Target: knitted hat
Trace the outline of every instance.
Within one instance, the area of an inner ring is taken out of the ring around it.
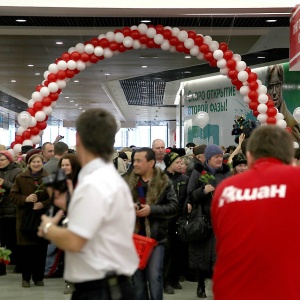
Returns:
[[[247,161],[245,156],[241,153],[240,153],[236,155],[235,155],[232,160],[232,167],[234,168],[239,165],[242,164],[247,164]]]
[[[9,151],[5,150],[1,150],[0,153],[0,154],[5,156],[10,162],[13,162],[13,158]]]
[[[219,154],[223,155],[223,153],[222,149],[218,146],[214,144],[212,144],[207,146],[204,152],[206,160],[209,161],[214,155],[218,155]]]
[[[178,153],[172,152],[165,154],[164,159],[164,161],[167,169],[178,157],[180,157]]]
[[[195,156],[201,154],[203,154],[207,146],[208,145],[202,144],[200,145],[199,145],[193,148],[193,153]]]
[[[43,161],[43,157],[41,153],[41,150],[37,149],[34,149],[30,150],[27,152],[25,160],[28,165],[36,156],[42,157],[41,158]]]

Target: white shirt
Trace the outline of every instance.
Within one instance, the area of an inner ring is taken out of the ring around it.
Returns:
[[[160,169],[164,171],[166,167],[165,162],[164,161],[158,162],[160,161],[156,161],[156,165],[154,165],[160,168]]]
[[[105,163],[102,159],[98,158],[90,162],[82,168],[79,175],[78,184],[71,199],[68,211],[69,222],[68,223],[68,229],[72,232],[88,240],[80,252],[72,252],[66,251],[66,261],[64,277],[68,281],[77,283],[87,281],[101,279],[105,277],[107,272],[114,271],[119,275],[131,276],[138,267],[139,261],[132,238],[134,230],[136,215],[132,198],[129,188],[123,179],[118,173],[112,163]]]

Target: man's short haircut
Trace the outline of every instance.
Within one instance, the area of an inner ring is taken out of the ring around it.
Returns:
[[[152,160],[154,160],[154,164],[153,168],[155,168],[156,158],[155,153],[151,148],[147,147],[143,147],[138,149],[134,152],[134,154],[142,152],[146,152],[146,156],[145,157],[148,162]]]
[[[58,142],[54,144],[54,155],[62,155],[66,153],[64,152],[67,152],[69,147],[68,146],[66,143],[62,142]]]
[[[85,148],[90,152],[102,158],[107,162],[111,161],[112,155],[114,151],[115,135],[117,132],[117,124],[115,119],[113,115],[109,112],[103,109],[91,109],[81,114],[78,118],[76,122],[76,129],[82,143]]]
[[[276,158],[286,164],[291,164],[294,157],[293,139],[291,134],[279,127],[275,125],[265,125],[255,129],[251,135],[247,143],[247,149],[252,155],[255,160],[262,158],[266,158],[271,157]]]
[[[45,151],[46,147],[48,144],[52,145],[52,143],[50,142],[47,142],[43,143],[42,147],[42,151]]]
[[[154,148],[154,146],[155,142],[160,141],[164,143],[165,146],[165,142],[161,139],[156,139],[154,140],[153,140],[152,144],[152,148]]]

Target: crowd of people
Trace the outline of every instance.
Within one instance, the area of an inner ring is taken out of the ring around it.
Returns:
[[[32,280],[35,286],[44,286],[44,278],[58,275],[59,262],[63,268],[66,285],[65,293],[72,293],[72,300],[91,299],[112,299],[163,300],[163,294],[174,294],[184,280],[198,281],[195,297],[206,298],[205,278],[213,278],[214,300],[245,299],[266,299],[270,294],[272,299],[300,299],[298,284],[300,277],[297,254],[300,244],[295,241],[300,227],[296,225],[297,204],[296,195],[300,156],[299,149],[294,150],[291,135],[276,126],[264,126],[255,130],[248,140],[242,133],[237,146],[199,145],[189,142],[185,148],[166,148],[165,141],[157,139],[152,142],[152,147],[125,147],[117,152],[113,147],[117,127],[113,116],[105,110],[95,109],[83,113],[76,122],[76,151],[72,150],[58,137],[53,143],[47,142],[35,149],[29,146],[22,146],[22,152],[15,157],[5,147],[0,152],[0,245],[12,249],[11,264],[15,265],[15,272],[22,274],[22,287],[29,288]],[[206,216],[213,229],[212,234],[204,240],[182,241],[177,233],[177,220],[188,214],[192,220],[200,213]],[[138,269],[139,260],[132,237],[133,232],[157,241],[145,269]],[[65,185],[55,186],[48,176],[58,174],[58,170],[63,170],[66,177]],[[6,275],[5,265],[0,263],[0,275]],[[279,278],[289,278],[284,284]],[[272,234],[272,227],[276,234],[276,240]],[[294,255],[286,254],[288,248]],[[279,251],[287,256],[283,259]],[[271,279],[264,282],[263,277]]]

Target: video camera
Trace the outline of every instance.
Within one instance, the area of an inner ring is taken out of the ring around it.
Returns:
[[[259,126],[259,121],[247,120],[242,116],[236,116],[236,120],[234,120],[233,129],[231,134],[236,136],[235,139],[235,143],[239,144],[239,136],[243,133],[245,134],[245,138],[248,138],[251,134],[254,129]]]
[[[65,173],[62,169],[59,168],[56,173],[51,174],[47,176],[42,179],[45,186],[47,187],[51,187],[55,190],[57,190],[61,193],[67,192],[68,190],[67,181],[67,177]]]

